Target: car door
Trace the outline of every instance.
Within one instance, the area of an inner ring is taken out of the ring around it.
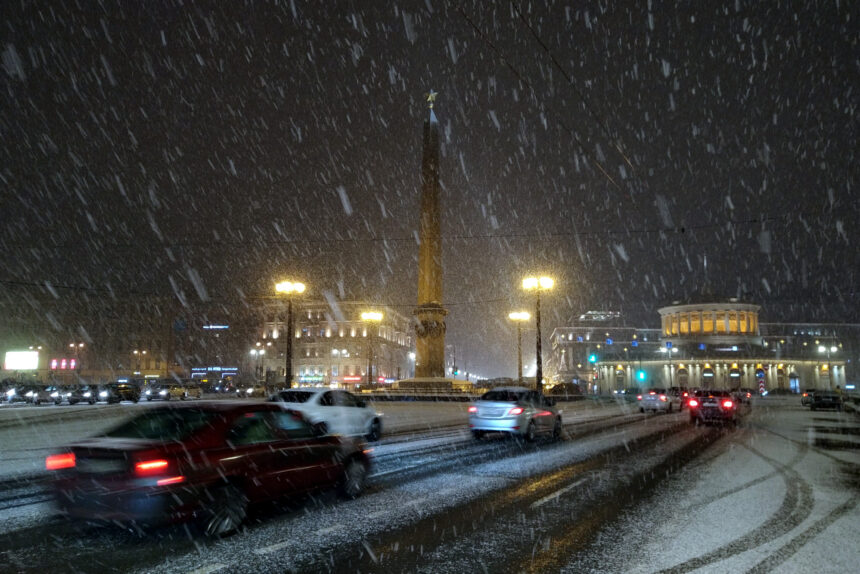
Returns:
[[[287,494],[292,491],[304,491],[335,482],[340,476],[337,439],[326,437],[317,437],[310,423],[299,411],[284,410],[273,414],[276,428],[284,440],[277,448],[280,457],[278,461],[279,468],[276,473],[278,483],[282,490],[282,494]]]
[[[234,419],[226,432],[225,441],[226,446],[218,451],[209,455],[210,460],[216,460],[226,476],[240,475],[244,477],[248,490],[247,495],[254,500],[268,499],[279,495],[283,490],[282,475],[283,459],[278,450],[282,443],[286,442],[281,434],[276,431],[276,423],[270,410],[262,409],[244,412]]]
[[[366,425],[364,419],[364,410],[358,407],[358,402],[354,396],[347,392],[343,391],[334,391],[336,404],[342,418],[344,431],[343,434],[352,436],[364,434]]]
[[[342,407],[337,406],[337,403],[335,391],[326,391],[320,396],[318,404],[319,405],[318,414],[319,418],[325,423],[329,434],[344,434],[345,430],[342,414]]]

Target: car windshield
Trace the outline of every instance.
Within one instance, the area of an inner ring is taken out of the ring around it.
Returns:
[[[305,391],[285,391],[278,394],[278,399],[283,402],[296,403],[304,403],[310,400],[310,398],[316,393]]]
[[[142,414],[106,432],[103,436],[113,438],[159,439],[166,441],[181,441],[215,421],[219,414],[218,412],[199,409],[192,409],[180,408],[155,410]]]
[[[495,390],[487,392],[479,399],[483,401],[506,402],[517,402],[521,400],[525,394],[525,391],[499,390]]]

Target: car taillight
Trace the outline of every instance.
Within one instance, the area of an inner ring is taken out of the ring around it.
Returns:
[[[508,414],[511,415],[518,415],[520,414],[525,410],[521,407],[514,407],[509,410]]]
[[[660,401],[665,402],[667,401],[667,399],[666,395],[660,395],[659,398]]]
[[[727,400],[723,402],[722,405],[725,408],[731,408],[733,407],[733,403],[731,400]]]
[[[698,405],[698,401],[694,399],[690,399],[689,404],[690,407],[697,407]]]
[[[747,398],[751,398],[751,393],[747,392],[746,395]]]
[[[167,460],[161,459],[157,459],[153,460],[149,460],[135,463],[135,473],[139,475],[148,475],[161,474],[167,469],[169,464]]]
[[[56,470],[70,468],[74,468],[76,465],[76,459],[74,453],[64,453],[62,454],[51,455],[46,458],[45,464],[46,470]]]
[[[469,406],[468,408],[468,412],[471,413],[477,413],[477,409],[478,410],[476,406]]]
[[[637,395],[637,400],[641,401],[642,399],[642,395]]]
[[[688,397],[688,393],[686,392],[684,392],[683,395],[683,397]]]

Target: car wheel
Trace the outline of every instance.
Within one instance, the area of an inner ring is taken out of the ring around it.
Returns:
[[[211,537],[219,537],[227,535],[237,530],[247,516],[248,499],[239,487],[231,484],[216,488],[210,495],[212,500],[207,502],[203,523],[204,535]]]
[[[381,436],[381,425],[378,419],[373,419],[370,426],[370,431],[366,436],[367,440],[371,442],[375,442],[379,440]]]
[[[645,409],[641,407],[640,406],[639,411],[640,413],[644,413],[645,411]]]
[[[96,403],[95,399],[91,399],[87,402],[91,405],[94,405]]]
[[[535,427],[534,422],[530,421],[527,427],[525,435],[527,442],[533,442],[536,440]]]
[[[148,401],[151,401],[152,399],[152,398],[148,396],[147,398],[146,396],[146,400]]]
[[[342,495],[346,498],[353,499],[358,497],[364,491],[368,470],[366,464],[354,457],[347,463],[341,485],[340,489]]]
[[[484,433],[483,431],[479,430],[472,430],[472,435],[475,440],[479,440],[483,437]]]
[[[54,404],[58,406],[61,404],[61,401],[57,400],[56,401],[55,399]]]
[[[667,414],[671,414],[672,412],[672,405],[670,402],[668,405]]]
[[[557,441],[561,439],[562,431],[562,422],[560,417],[557,417],[553,427],[552,438],[553,440]]]
[[[813,404],[811,407],[810,405],[810,410],[812,411],[816,411],[816,408]]]

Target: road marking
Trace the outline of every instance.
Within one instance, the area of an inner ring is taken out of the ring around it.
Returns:
[[[215,563],[214,564],[206,565],[192,571],[188,572],[188,574],[209,574],[217,571],[227,567],[227,564]]]
[[[255,549],[254,552],[259,555],[268,554],[279,550],[288,546],[294,542],[291,540],[278,543],[268,546],[261,548]]]
[[[320,529],[314,532],[314,534],[319,535],[321,535],[329,533],[340,529],[343,528],[343,524],[337,524],[330,527]]]
[[[583,478],[546,496],[531,504],[530,507],[532,509],[536,508],[550,501],[558,498],[562,494],[587,481],[589,478]]]

